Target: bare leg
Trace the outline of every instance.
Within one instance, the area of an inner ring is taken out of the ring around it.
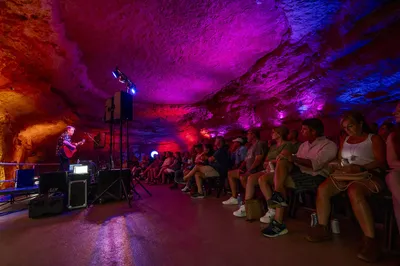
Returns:
[[[202,183],[204,176],[205,175],[199,172],[198,171],[195,175],[195,178],[198,191],[199,194],[203,194],[203,190]]]
[[[239,170],[228,171],[228,179],[232,194],[233,199],[234,198],[237,198],[238,194],[237,192],[237,188],[236,179],[240,178],[239,174]]]
[[[331,211],[331,205],[330,201],[331,197],[340,193],[340,192],[333,183],[331,179],[327,178],[323,183],[319,185],[317,193],[316,206],[318,219],[318,223],[321,225],[327,226],[329,222],[329,219]]]
[[[185,181],[186,180],[187,180],[191,177],[195,175],[195,174],[198,170],[198,166],[196,164],[192,170],[183,177]]]
[[[400,227],[400,171],[393,171],[387,175],[386,178],[386,182],[388,187],[392,194],[393,207],[398,227],[399,229]]]
[[[258,180],[259,176],[263,174],[262,172],[258,172],[260,173],[256,173],[249,176],[247,182],[246,187],[245,200],[249,200],[253,198],[254,196],[255,191],[255,187],[258,183]]]
[[[280,192],[285,199],[286,197],[286,191],[284,185],[287,177],[289,173],[292,166],[292,164],[286,160],[279,160],[276,165],[276,168],[274,174],[274,189],[276,192]]]
[[[258,182],[261,190],[264,196],[267,201],[271,199],[272,195],[272,194],[271,184],[273,183],[274,173],[268,173],[259,177]]]
[[[366,202],[366,197],[370,195],[371,192],[364,186],[360,184],[354,183],[347,190],[348,194],[352,207],[354,213],[359,223],[361,228],[364,233],[364,235],[370,238],[375,238],[375,234],[374,221],[370,207],[367,201]]]

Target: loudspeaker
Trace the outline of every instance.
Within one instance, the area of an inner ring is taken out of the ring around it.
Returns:
[[[68,189],[67,182],[68,177],[68,173],[66,172],[51,172],[47,173],[44,173],[40,174],[39,185],[39,193],[41,194],[45,194],[49,193],[49,190],[57,189],[57,190],[62,192],[66,194]]]
[[[123,91],[120,91],[115,93],[114,98],[114,112],[113,116],[114,120],[118,120],[122,119],[123,120],[132,121],[133,119],[133,95]]]
[[[34,169],[22,169],[24,170],[18,169],[20,170],[16,170],[16,181],[15,186],[16,188],[20,188],[33,187],[34,185]]]
[[[106,100],[105,109],[104,120],[105,122],[109,122],[113,121],[113,114],[114,102],[114,98],[110,98]]]

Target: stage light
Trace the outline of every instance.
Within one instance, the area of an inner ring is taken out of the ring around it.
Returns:
[[[127,92],[133,95],[136,94],[136,88],[135,84],[134,84],[129,81],[127,84]]]
[[[150,155],[152,159],[153,158],[154,160],[154,156],[159,154],[158,153],[157,151],[152,151]]]

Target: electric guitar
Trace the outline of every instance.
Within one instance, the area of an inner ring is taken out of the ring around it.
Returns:
[[[63,150],[65,155],[68,159],[72,158],[75,153],[76,153],[77,149],[78,146],[83,145],[85,143],[85,139],[83,139],[83,140],[79,142],[75,145],[76,147],[74,148],[69,147],[66,145],[63,146]]]

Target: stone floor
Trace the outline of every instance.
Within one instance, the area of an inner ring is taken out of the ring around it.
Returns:
[[[179,191],[171,191],[165,186],[149,187],[153,193],[153,198],[143,194],[143,200],[135,201],[130,210],[125,202],[110,203],[68,213],[59,216],[32,220],[27,217],[27,210],[0,217],[0,266],[24,266],[71,265],[75,266],[98,265],[110,266],[119,265],[161,266],[198,265],[238,266],[253,265],[367,265],[356,258],[359,237],[359,230],[353,227],[348,229],[343,228],[343,233],[335,238],[332,242],[317,244],[307,243],[304,238],[309,222],[309,216],[304,213],[302,218],[287,220],[290,234],[274,239],[269,239],[260,235],[260,229],[264,226],[257,222],[250,223],[232,216],[233,206],[223,206],[220,199],[214,197],[194,200]],[[398,265],[399,260],[391,256],[387,256],[379,265]]]

